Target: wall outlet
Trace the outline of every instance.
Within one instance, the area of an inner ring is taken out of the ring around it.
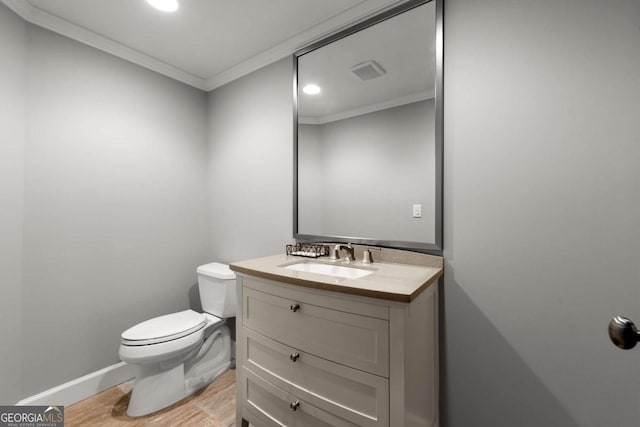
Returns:
[[[421,218],[422,216],[421,209],[422,211],[422,205],[420,204],[414,204],[413,207],[413,218]]]

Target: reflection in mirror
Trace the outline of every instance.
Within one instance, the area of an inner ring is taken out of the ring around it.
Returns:
[[[322,43],[297,55],[297,197],[294,233],[299,240],[345,241],[438,252],[440,248],[441,144],[437,92],[441,87],[437,86],[436,2],[414,2],[373,21],[361,24],[358,28],[336,36],[328,43]]]

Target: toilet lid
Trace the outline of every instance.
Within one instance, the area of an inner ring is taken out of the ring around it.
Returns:
[[[201,329],[207,324],[206,315],[190,310],[186,310],[179,312],[165,315],[142,322],[128,329],[122,333],[122,339],[133,345],[144,345],[167,341],[179,338],[188,335]]]

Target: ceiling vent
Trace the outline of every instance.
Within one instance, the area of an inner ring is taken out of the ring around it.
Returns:
[[[377,62],[373,60],[369,60],[351,67],[351,71],[359,78],[364,81],[371,80],[379,77],[387,73]]]

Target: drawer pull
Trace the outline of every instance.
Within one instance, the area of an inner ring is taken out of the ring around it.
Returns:
[[[296,362],[300,356],[298,352],[290,354],[290,359],[292,362]]]
[[[300,305],[297,303],[295,303],[290,305],[290,309],[292,312],[296,312],[300,309]]]
[[[289,406],[292,411],[297,411],[297,410],[300,405],[300,403],[297,399],[295,402],[291,402]]]

